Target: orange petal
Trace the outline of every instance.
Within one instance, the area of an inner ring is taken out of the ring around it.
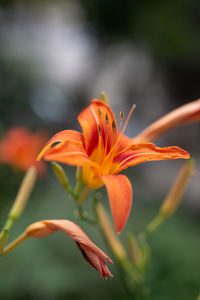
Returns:
[[[114,114],[108,105],[103,102],[99,100],[93,100],[91,105],[85,109],[79,114],[78,119],[79,122],[83,131],[84,141],[87,154],[90,156],[96,147],[98,146],[99,142],[103,142],[102,143],[103,148],[106,149],[107,154],[115,141],[118,133],[117,134],[116,122]]]
[[[171,159],[186,159],[190,158],[190,154],[186,151],[178,147],[174,146],[161,148],[162,147],[156,147],[154,144],[150,143],[139,143],[137,144],[132,144],[132,146],[126,151],[120,154],[115,157],[114,162],[118,163],[119,165],[119,169],[118,167],[117,173],[131,166],[148,161],[164,160]]]
[[[104,260],[112,264],[112,261],[101,249],[96,246],[82,230],[78,225],[70,221],[66,220],[44,220],[42,221],[36,222],[28,226],[25,232],[26,236],[36,238],[40,238],[54,233],[59,230],[61,230],[76,242],[84,257],[88,262],[90,264],[99,272],[102,277],[107,279],[107,276],[114,277],[109,271],[105,264]]]
[[[72,143],[78,144],[82,145],[82,136],[79,132],[72,130],[64,130],[60,132],[59,132],[52,137],[47,143],[38,156],[37,160],[41,160],[44,155],[51,147],[54,143],[59,143],[59,145],[67,141],[69,141]],[[56,145],[55,147],[57,147]]]
[[[59,145],[49,149],[50,150],[46,150],[46,152],[44,155],[44,159],[48,161],[56,161],[62,163],[63,163],[74,166],[81,166],[85,164],[92,164],[92,163],[82,146],[75,144],[71,142],[67,141],[67,142],[60,144]]]
[[[114,221],[115,226],[117,233],[120,233],[125,225],[128,219],[130,213],[132,202],[132,187],[130,182],[126,176],[124,175],[106,175],[101,177],[106,187],[108,193],[111,210]]]
[[[197,100],[192,102],[191,102],[180,107],[167,114],[154,123],[148,127],[132,140],[135,142],[141,142],[139,141],[145,142],[152,141],[156,139],[162,135],[169,130],[173,128],[182,124],[191,123],[195,122],[200,121],[200,99]]]

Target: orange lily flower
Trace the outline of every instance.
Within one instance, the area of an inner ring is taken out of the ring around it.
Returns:
[[[90,106],[85,109],[79,114],[78,119],[82,129],[83,133],[71,130],[65,130],[58,133],[48,142],[39,155],[38,159],[43,158],[48,161],[55,161],[71,165],[82,166],[83,176],[83,180],[88,188],[95,189],[105,185],[108,193],[110,205],[116,230],[119,234],[127,221],[131,209],[132,199],[132,186],[128,179],[125,175],[116,175],[121,171],[131,166],[147,161],[184,158],[185,159],[190,157],[189,153],[176,146],[163,148],[157,147],[151,143],[135,143],[129,138],[123,134],[129,119],[133,111],[133,106],[121,131],[123,119],[123,112],[120,113],[120,124],[118,129],[114,114],[109,106],[100,100],[93,100]]]
[[[68,220],[45,220],[34,223],[28,226],[23,235],[23,239],[26,239],[27,237],[40,238],[54,233],[61,230],[67,235],[75,241],[83,256],[89,264],[93,266],[100,274],[100,276],[106,279],[108,276],[113,277],[113,276],[108,269],[104,261],[104,260],[112,264],[113,264],[112,260],[99,248],[94,244],[78,225]]]
[[[44,175],[46,168],[44,163],[36,161],[36,158],[42,146],[47,139],[40,132],[36,133],[32,133],[25,127],[13,127],[7,131],[5,135],[0,143],[0,160],[2,163],[6,163],[20,170],[27,171],[31,166],[35,166],[37,171],[40,176]]]

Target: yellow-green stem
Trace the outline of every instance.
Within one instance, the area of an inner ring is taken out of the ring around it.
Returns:
[[[124,260],[126,257],[126,251],[118,238],[114,232],[107,216],[106,212],[104,208],[100,203],[96,203],[96,208],[95,206],[97,216],[99,221],[100,226],[106,240],[112,252],[118,260]]]
[[[78,166],[76,170],[76,178],[77,182],[76,183],[75,190],[74,190],[76,195],[79,195],[83,184],[82,175],[82,167]]]
[[[78,205],[82,205],[88,194],[90,190],[87,186],[85,186],[78,200]]]
[[[5,255],[15,248],[24,241],[27,237],[27,236],[26,232],[24,232],[12,242],[7,246],[4,249],[2,255]]]
[[[30,167],[26,173],[21,184],[19,189],[15,200],[9,213],[9,218],[15,220],[17,220],[21,215],[24,210],[33,188],[36,180],[37,174],[35,167]]]
[[[143,284],[143,279],[139,273],[130,262],[127,256],[126,250],[125,249],[117,236],[113,230],[108,218],[108,217],[104,208],[100,203],[96,202],[95,207],[94,206],[96,213],[98,219],[102,234],[103,234],[104,238],[115,257],[118,263],[119,267],[123,274],[122,275],[123,280],[124,278],[124,282],[127,286],[127,282],[128,282],[128,286],[132,281],[131,288],[132,292]],[[126,281],[126,278],[123,277],[128,277]],[[135,290],[134,293],[136,292]]]
[[[157,215],[147,227],[146,230],[149,233],[151,233],[155,231],[161,224],[165,219],[165,216],[164,215],[160,213],[160,214]]]

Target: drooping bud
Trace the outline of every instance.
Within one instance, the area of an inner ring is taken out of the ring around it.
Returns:
[[[62,231],[76,242],[78,247],[83,255],[87,262],[91,265],[99,272],[101,277],[107,279],[108,276],[113,277],[113,276],[108,269],[104,261],[106,261],[112,264],[112,261],[101,249],[96,246],[82,230],[78,225],[68,220],[44,220],[32,224],[28,226],[25,232],[27,237],[40,238],[54,233],[61,229]]]

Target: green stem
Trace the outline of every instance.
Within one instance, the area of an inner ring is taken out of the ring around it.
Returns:
[[[144,279],[138,271],[129,260],[126,251],[123,246],[119,239],[113,230],[108,218],[105,210],[101,204],[95,199],[94,204],[94,208],[99,225],[100,230],[106,243],[108,247],[115,257],[117,262],[118,267],[121,277],[123,284],[128,292],[132,297],[131,299],[142,299],[143,291],[143,287]]]
[[[164,215],[160,213],[160,214],[157,215],[147,227],[146,229],[147,233],[153,233],[156,229],[157,231],[157,229],[165,219],[165,216]]]
[[[9,216],[5,224],[1,233],[0,234],[0,256],[3,252],[3,250],[5,245],[7,241],[9,232],[13,225],[16,220],[16,219],[11,216]]]
[[[2,253],[0,254],[2,255],[6,255],[8,253],[20,244],[27,238],[27,234],[25,232],[23,233],[17,238],[7,246],[4,248]]]
[[[78,166],[80,167],[77,167],[76,174],[76,178],[77,182],[76,183],[75,190],[74,190],[76,195],[79,195],[81,191],[83,183],[82,176],[82,167]]]
[[[72,197],[76,200],[78,200],[78,195],[74,193],[70,186],[68,185],[64,185],[63,183],[63,186]]]
[[[2,254],[7,241],[9,232],[15,222],[21,215],[24,209],[32,191],[36,178],[37,174],[36,170],[34,167],[30,167],[26,173],[21,184],[14,202],[9,212],[7,220],[0,235],[0,254]]]
[[[93,225],[97,225],[97,224],[96,220],[92,219],[93,218],[88,217],[87,213],[83,210],[82,206],[78,205],[78,217],[82,220],[89,224]]]
[[[83,182],[79,180],[78,180],[75,187],[75,191],[74,189],[76,195],[79,195],[82,187]]]
[[[73,191],[70,185],[67,177],[63,169],[58,163],[54,162],[52,162],[52,167],[55,175],[61,184],[73,198],[77,200],[78,198],[78,197]]]
[[[77,202],[78,202],[78,205],[81,206],[88,195],[88,194],[90,191],[90,189],[86,186],[85,186]]]

